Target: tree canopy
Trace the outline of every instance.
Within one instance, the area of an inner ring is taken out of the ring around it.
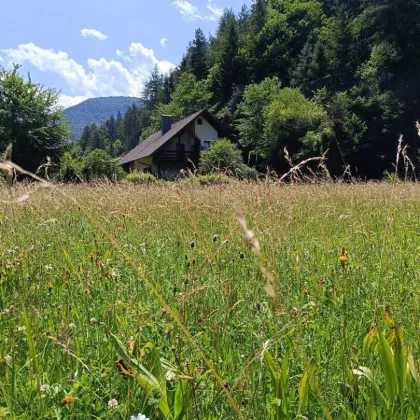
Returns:
[[[215,35],[207,37],[198,28],[179,65],[167,75],[160,75],[157,68],[146,83],[144,91],[145,109],[129,110],[122,124],[127,129],[114,131],[93,129],[102,133],[86,151],[98,146],[116,156],[127,151],[141,139],[159,129],[161,114],[171,114],[175,121],[206,106],[227,128],[230,136],[245,152],[258,154],[257,162],[264,170],[267,166],[281,171],[284,166],[283,148],[287,147],[291,156],[299,159],[327,152],[327,166],[331,173],[340,175],[348,164],[358,176],[381,178],[384,171],[392,169],[399,135],[403,134],[408,146],[407,153],[417,166],[417,138],[414,125],[420,114],[420,26],[418,22],[420,3],[416,0],[255,0],[249,9],[244,6],[237,15],[227,8],[220,18]],[[115,138],[120,141],[110,150]]]
[[[58,160],[64,151],[68,136],[67,126],[61,108],[57,106],[58,98],[57,91],[32,82],[30,76],[25,80],[18,71],[20,67],[16,66],[10,71],[0,67],[0,152],[4,151],[8,145],[12,144],[12,158],[14,162],[25,169],[33,172],[49,158],[54,162]]]

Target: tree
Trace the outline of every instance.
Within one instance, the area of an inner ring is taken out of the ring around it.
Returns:
[[[206,80],[198,81],[194,75],[189,73],[183,73],[178,78],[170,104],[160,104],[156,109],[151,118],[151,126],[146,129],[143,133],[143,137],[146,138],[158,130],[161,125],[161,115],[171,115],[174,120],[179,120],[202,109],[207,108],[212,95],[209,91]]]
[[[232,143],[227,139],[221,139],[211,144],[209,150],[205,150],[201,151],[199,166],[199,170],[204,173],[218,172],[222,171],[224,172],[228,171],[234,173],[241,168],[243,164],[241,151]]]
[[[164,83],[163,76],[159,72],[158,66],[156,64],[151,74],[150,78],[145,82],[144,88],[142,93],[142,97],[145,107],[149,109],[153,109],[158,104],[159,98],[160,93]]]
[[[237,127],[239,131],[239,137],[241,145],[251,150],[259,147],[258,144],[264,132],[264,113],[265,109],[280,92],[281,88],[281,84],[277,77],[272,78],[267,78],[259,84],[248,85],[245,90],[243,102],[239,106],[238,110]]]
[[[0,152],[6,149],[7,145],[12,143],[12,159],[18,165],[34,173],[40,165],[46,161],[48,156],[54,162],[58,161],[64,150],[69,134],[62,110],[58,105],[58,94],[56,90],[44,87],[38,84],[33,83],[29,74],[26,82],[18,73],[19,67],[15,66],[10,72],[0,66]]]
[[[83,174],[87,180],[92,180],[97,179],[106,178],[110,180],[118,180],[124,177],[124,171],[118,164],[118,159],[114,159],[103,150],[94,150],[85,157],[83,161]]]
[[[333,134],[330,121],[326,112],[318,104],[313,101],[307,100],[299,90],[290,88],[284,88],[275,96],[273,100],[264,110],[264,133],[261,139],[256,145],[256,151],[262,156],[268,157],[268,161],[275,169],[282,169],[282,157],[284,148],[286,147],[291,156],[296,159],[303,159],[312,156],[319,155],[326,151],[328,147]]]
[[[202,30],[199,27],[195,32],[195,36],[194,40],[190,44],[187,52],[186,59],[186,70],[191,73],[199,80],[205,78],[207,71],[207,63],[208,43],[206,38]]]

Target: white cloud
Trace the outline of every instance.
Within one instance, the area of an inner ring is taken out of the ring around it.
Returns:
[[[63,107],[66,108],[76,105],[82,102],[87,99],[88,99],[88,97],[82,96],[76,96],[60,95],[59,98],[58,105]]]
[[[122,58],[126,61],[131,62],[131,60],[129,56],[124,55],[124,54],[121,50],[117,49],[116,51],[116,55]]]
[[[172,4],[181,14],[185,20],[189,21],[200,20],[201,20],[206,18],[202,15],[201,15],[197,7],[185,0],[175,0]]]
[[[208,4],[207,5],[207,9],[210,10],[211,13],[210,20],[215,20],[219,18],[223,15],[223,8],[218,8],[218,7],[214,5],[212,0],[209,0]]]
[[[167,38],[162,38],[160,41],[160,45],[163,47],[165,47],[168,40]]]
[[[97,38],[101,40],[105,40],[109,37],[97,30],[93,29],[82,29],[81,31],[81,35],[86,38],[89,37],[93,37]]]
[[[139,55],[147,58],[154,64],[152,65],[157,65],[160,72],[165,74],[175,68],[174,64],[168,61],[163,60],[163,61],[158,60],[155,55],[154,50],[145,47],[140,43],[131,43],[129,51],[130,51],[131,61],[135,62]]]
[[[205,14],[199,11],[199,9],[187,0],[175,0],[172,4],[180,13],[185,21],[208,20],[214,21],[217,19],[223,14],[223,9],[216,6],[213,2],[213,0],[208,0],[207,8],[210,12],[210,14]]]
[[[62,106],[69,106],[90,97],[105,96],[140,96],[145,82],[156,64],[161,72],[166,73],[176,66],[171,62],[157,59],[153,49],[146,48],[140,43],[131,43],[128,58],[119,49],[116,54],[130,61],[129,67],[125,67],[120,61],[112,60],[108,61],[104,58],[96,59],[88,59],[86,68],[73,59],[65,52],[42,48],[32,43],[18,45],[15,49],[0,50],[10,63],[29,63],[41,71],[52,72],[59,75],[66,83],[73,96],[61,95],[60,102]]]

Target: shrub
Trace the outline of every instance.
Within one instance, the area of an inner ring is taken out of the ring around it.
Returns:
[[[200,185],[221,185],[228,184],[230,181],[229,177],[225,175],[218,173],[213,173],[211,174],[201,175],[197,177],[197,180]]]
[[[112,180],[119,180],[124,178],[125,174],[124,170],[118,165],[118,159],[113,158],[103,150],[94,150],[84,158],[84,165],[83,172],[87,180],[91,180],[95,179],[106,178]]]
[[[236,171],[236,177],[241,180],[245,180],[254,181],[258,180],[259,176],[259,172],[254,168],[252,168],[246,165],[247,164],[242,164]]]
[[[199,164],[199,169],[201,173],[223,172],[227,172],[227,171],[235,173],[235,171],[243,165],[241,152],[236,145],[232,143],[227,139],[221,139],[211,144],[209,150],[202,151]]]
[[[135,184],[151,184],[156,182],[157,181],[155,176],[149,173],[143,173],[136,171],[134,171],[126,176],[125,180],[128,182]]]
[[[77,160],[73,158],[69,152],[65,152],[60,161],[58,176],[60,180],[65,181],[80,181],[82,178],[82,173],[83,169],[82,162]]]

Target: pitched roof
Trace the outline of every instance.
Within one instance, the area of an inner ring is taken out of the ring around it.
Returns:
[[[204,114],[207,119],[220,131],[224,132],[223,128],[211,115],[205,108],[173,124],[170,130],[163,135],[162,134],[161,129],[143,141],[137,146],[121,158],[118,165],[123,165],[131,162],[140,159],[150,156],[166,143],[174,137],[188,125],[200,116]]]
[[[121,165],[143,158],[147,157],[151,155],[158,149],[175,136],[183,129],[203,112],[203,110],[201,110],[183,119],[172,125],[171,129],[163,135],[162,134],[161,130],[153,134],[149,137],[143,141],[137,146],[120,159],[119,165]]]

